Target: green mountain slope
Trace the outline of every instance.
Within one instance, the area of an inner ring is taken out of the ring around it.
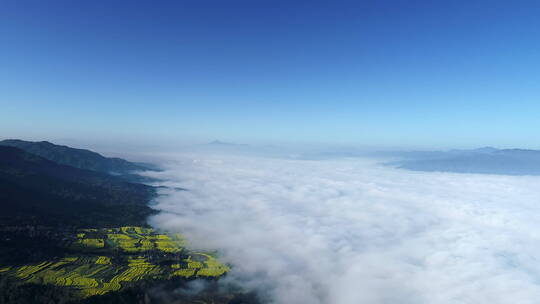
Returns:
[[[129,174],[135,171],[155,170],[149,165],[134,163],[118,158],[111,158],[105,157],[95,152],[83,149],[72,148],[67,146],[57,145],[46,141],[34,142],[12,139],[0,141],[0,146],[8,146],[18,148],[32,154],[37,155],[60,164],[71,166],[76,168],[89,170],[111,174],[118,174],[120,175]]]
[[[62,225],[71,224],[75,226],[94,226],[98,223],[104,226],[113,226],[133,224],[141,224],[152,209],[145,205],[156,194],[153,187],[141,184],[129,183],[120,178],[97,172],[61,165],[13,147],[0,146],[0,207],[3,211],[0,217],[0,224],[13,222],[19,225],[27,223],[52,225],[57,223]],[[134,212],[120,212],[124,209]]]

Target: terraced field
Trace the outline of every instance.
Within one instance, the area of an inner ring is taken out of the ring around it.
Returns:
[[[22,283],[52,284],[77,290],[82,297],[103,294],[112,291],[116,291],[142,280],[153,279],[157,280],[178,277],[187,279],[196,278],[215,278],[223,275],[230,269],[208,253],[194,252],[187,249],[185,240],[180,234],[170,235],[155,233],[151,228],[133,227],[122,227],[103,229],[86,229],[78,231],[68,249],[69,254],[56,260],[21,266],[0,266],[0,275],[6,275],[17,278]]]

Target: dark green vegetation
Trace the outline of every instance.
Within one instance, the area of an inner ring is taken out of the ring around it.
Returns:
[[[138,225],[144,223],[145,219],[152,211],[146,204],[157,193],[153,187],[141,184],[129,183],[120,178],[102,173],[61,165],[13,147],[0,146],[0,207],[3,211],[0,217],[0,222],[4,225],[31,225],[92,227],[132,225]]]
[[[64,165],[14,147],[0,146],[0,264],[0,303],[232,303],[256,303],[252,296],[238,291],[218,289],[215,278],[224,274],[228,269],[209,254],[192,252],[180,245],[179,238],[151,232],[146,224],[146,217],[157,212],[146,205],[156,194],[156,187],[126,181],[125,177]],[[196,293],[172,291],[201,278],[205,280],[207,286]],[[130,228],[112,228],[123,226],[137,226]]]
[[[196,292],[190,292],[193,288],[190,282],[183,279],[172,279],[165,281],[142,281],[133,287],[129,287],[117,292],[112,292],[87,298],[74,300],[77,296],[75,292],[60,286],[50,285],[31,284],[17,285],[7,277],[0,277],[0,304],[9,304],[13,303],[20,304],[256,304],[260,303],[255,293],[246,293],[234,287],[229,288],[227,293],[219,290],[224,288],[215,280],[205,282],[204,287]]]
[[[145,181],[139,176],[133,173],[139,171],[156,170],[157,168],[150,164],[134,163],[118,158],[111,158],[105,157],[95,152],[83,149],[77,149],[66,146],[54,144],[46,141],[36,142],[25,141],[14,139],[0,141],[0,146],[8,146],[18,148],[32,154],[54,162],[60,164],[82,169],[116,175],[128,180],[135,181]]]

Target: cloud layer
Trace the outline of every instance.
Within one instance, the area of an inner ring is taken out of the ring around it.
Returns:
[[[379,166],[367,159],[297,160],[258,157],[204,154],[204,156],[178,155],[159,176],[168,180],[165,185],[185,188],[190,191],[165,190],[157,205],[163,212],[151,219],[151,224],[164,229],[184,232],[195,247],[221,250],[224,260],[234,265],[229,279],[257,289],[276,304],[422,303],[436,304],[459,303],[537,303],[540,296],[540,178],[412,172]]]

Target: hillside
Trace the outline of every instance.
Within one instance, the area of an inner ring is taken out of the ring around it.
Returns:
[[[129,183],[116,177],[92,171],[79,169],[58,164],[16,148],[1,146],[0,151],[0,207],[2,211],[0,215],[0,262],[26,262],[55,255],[62,251],[59,247],[58,241],[66,232],[75,228],[96,227],[110,227],[130,225],[145,225],[147,216],[156,212],[146,205],[155,195],[155,188],[146,185]]]
[[[62,220],[63,224],[70,223],[79,226],[84,226],[90,221],[95,224],[95,220],[105,225],[132,224],[139,224],[143,217],[136,219],[130,214],[131,219],[127,219],[124,215],[115,218],[111,216],[119,216],[110,210],[125,208],[133,208],[142,211],[149,209],[146,205],[155,194],[155,188],[146,185],[127,182],[117,177],[97,172],[61,165],[13,147],[0,147],[0,205],[3,211],[0,217],[0,222],[15,221],[19,224],[30,221],[34,223],[50,223]],[[88,216],[91,214],[101,214],[98,220]],[[103,209],[103,206],[110,206],[108,210]]]
[[[0,146],[0,273],[0,303],[133,303],[148,299],[153,303],[169,303],[172,295],[184,303],[257,303],[251,295],[241,292],[220,290],[213,282],[228,271],[228,267],[217,260],[211,252],[191,251],[180,234],[159,234],[147,226],[145,218],[156,212],[146,204],[156,195],[156,188],[147,185],[128,182],[119,177],[94,171],[81,169],[57,163],[14,147]],[[173,293],[177,288],[195,279],[209,281],[208,287],[197,293]],[[147,292],[158,286],[165,291],[155,294]]]
[[[155,170],[151,165],[130,162],[120,158],[113,158],[105,157],[95,152],[89,150],[73,148],[66,146],[53,144],[47,141],[33,142],[14,139],[0,140],[0,146],[7,146],[19,148],[27,152],[64,165],[71,166],[76,168],[90,170],[109,174],[122,175],[129,175],[136,171]]]

